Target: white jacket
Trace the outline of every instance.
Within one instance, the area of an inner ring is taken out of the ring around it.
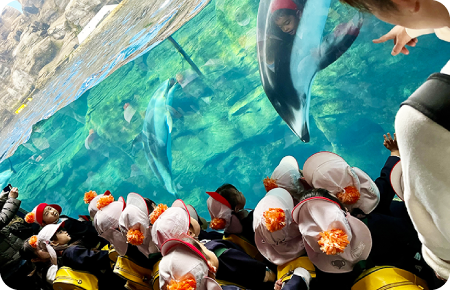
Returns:
[[[414,38],[419,37],[419,36],[428,34],[435,33],[438,38],[445,41],[450,42],[450,28],[448,27],[442,27],[444,28],[434,29],[412,29],[406,28],[406,31],[408,35],[412,38]]]
[[[400,153],[402,157],[402,165],[404,188],[404,197],[408,212],[423,244],[423,254],[426,261],[441,277],[448,279],[450,275],[450,264],[442,260],[450,260],[450,132],[427,117],[416,109],[406,105],[401,107],[396,116],[395,127]],[[443,69],[442,73],[450,74],[450,64]]]

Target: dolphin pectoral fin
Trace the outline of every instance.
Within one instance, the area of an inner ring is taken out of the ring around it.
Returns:
[[[363,24],[364,19],[363,14],[359,13],[353,17],[353,19],[346,23],[342,23],[335,27],[335,29],[329,34],[323,38],[321,45],[319,49],[319,56],[320,56],[318,69],[322,70],[334,62],[349,49],[356,39],[359,34],[361,28]]]
[[[134,156],[144,147],[143,137],[143,133],[142,132],[138,134],[132,142],[131,145],[131,155]]]

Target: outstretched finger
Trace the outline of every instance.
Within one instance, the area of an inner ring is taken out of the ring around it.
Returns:
[[[389,141],[393,141],[392,137],[391,137],[390,133],[387,133],[387,134]]]
[[[394,133],[394,141],[397,141],[396,137],[396,133]]]
[[[374,38],[373,43],[382,43],[395,38],[395,34],[394,34],[390,32],[386,34],[377,39],[375,39]]]

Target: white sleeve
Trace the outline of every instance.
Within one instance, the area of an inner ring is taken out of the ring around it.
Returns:
[[[46,279],[48,283],[53,284],[53,282],[56,278],[56,275],[58,270],[58,266],[56,265],[52,265],[48,270],[47,272]]]
[[[430,34],[435,32],[434,29],[412,29],[406,28],[406,32],[411,38],[415,38],[422,35]]]
[[[310,282],[312,278],[310,274],[306,269],[299,267],[295,269],[293,274],[299,276],[303,278],[309,289]]]

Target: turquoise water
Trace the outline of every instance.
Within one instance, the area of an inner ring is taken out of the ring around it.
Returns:
[[[432,73],[438,71],[449,58],[449,44],[440,41],[433,35],[421,37],[417,46],[409,56],[391,57],[392,43],[375,45],[371,41],[389,30],[390,26],[368,15],[359,36],[350,49],[334,63],[317,75],[312,88],[310,115],[310,143],[302,143],[290,130],[276,113],[261,87],[256,50],[256,18],[259,2],[252,0],[218,0],[211,2],[196,16],[172,35],[203,73],[204,77],[196,77],[188,63],[167,39],[145,54],[126,64],[51,117],[36,124],[28,141],[19,147],[10,159],[17,173],[12,175],[10,183],[19,187],[23,208],[30,210],[39,202],[57,203],[61,205],[64,213],[73,216],[86,213],[86,206],[82,201],[84,192],[94,190],[100,193],[108,189],[116,197],[132,192],[137,192],[158,202],[171,203],[174,199],[151,170],[148,154],[141,142],[147,108],[151,98],[163,97],[156,90],[171,78],[178,80],[184,86],[174,85],[172,107],[166,107],[172,118],[171,146],[173,183],[179,197],[196,206],[200,214],[208,217],[205,191],[214,190],[223,183],[232,183],[247,196],[248,208],[253,208],[265,192],[262,180],[271,173],[283,156],[294,155],[301,166],[312,153],[325,150],[340,154],[353,166],[359,167],[375,179],[389,154],[382,144],[384,132],[393,132],[395,114],[399,105]],[[329,33],[336,25],[351,18],[354,12],[333,0],[325,33]],[[0,165],[0,172],[9,169],[9,162],[3,161]],[[127,112],[127,118],[136,110],[129,123],[123,115]],[[153,137],[153,144],[163,141]]]

